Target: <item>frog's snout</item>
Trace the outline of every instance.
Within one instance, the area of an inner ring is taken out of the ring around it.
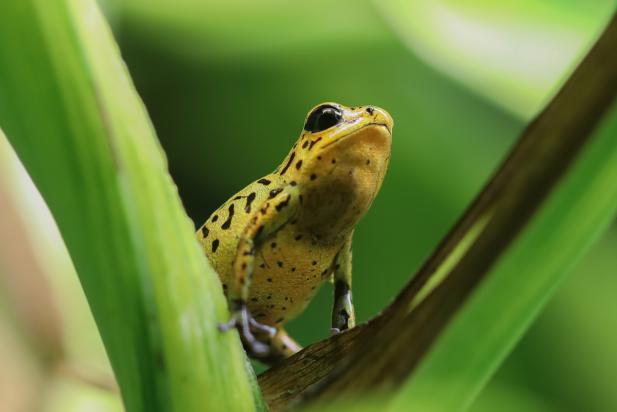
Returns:
[[[392,133],[393,124],[393,120],[389,113],[383,109],[375,106],[366,106],[365,110],[372,118],[372,123],[383,125],[387,128],[390,133]]]

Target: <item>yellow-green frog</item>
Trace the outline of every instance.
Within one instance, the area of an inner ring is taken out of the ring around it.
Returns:
[[[351,289],[351,247],[354,228],[370,206],[381,186],[390,158],[393,121],[388,112],[373,106],[348,107],[335,103],[324,103],[313,108],[308,115],[300,137],[280,166],[272,173],[248,185],[215,211],[197,233],[206,254],[219,275],[230,304],[231,320],[220,326],[222,331],[237,327],[245,349],[253,357],[272,364],[302,349],[283,329],[283,324],[301,313],[323,282],[334,279],[334,304],[332,314],[332,331],[336,333],[353,327],[355,323]]]

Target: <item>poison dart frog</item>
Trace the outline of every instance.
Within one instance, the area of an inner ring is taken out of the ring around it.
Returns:
[[[219,275],[230,306],[231,320],[218,326],[222,331],[237,328],[248,355],[265,363],[273,364],[299,351],[302,347],[285,332],[283,325],[303,311],[322,283],[330,279],[335,283],[331,330],[335,333],[354,327],[355,319],[351,288],[352,237],[356,225],[369,208],[381,186],[390,158],[393,120],[386,111],[374,106],[347,107],[337,103],[324,103],[313,108],[306,118],[302,133],[282,163],[275,171],[251,183],[232,197],[211,215],[197,232],[197,236],[209,260]]]

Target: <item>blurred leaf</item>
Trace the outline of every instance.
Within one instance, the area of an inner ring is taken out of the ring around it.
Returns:
[[[617,89],[617,15],[612,21],[594,47],[557,95],[525,132],[506,161],[446,239],[390,307],[369,323],[311,346],[260,377],[263,393],[275,409],[282,409],[289,401],[337,399],[371,390],[385,390],[405,385],[393,405],[420,410],[443,411],[462,410],[468,405],[546,301],[568,270],[609,223],[617,208],[617,142],[614,138],[617,117],[613,116],[600,133],[590,134],[613,102]]]
[[[52,288],[49,280],[51,269],[38,260],[36,246],[27,232],[27,222],[19,212],[12,185],[17,181],[12,171],[16,158],[0,129],[0,300],[6,313],[14,319],[16,330],[22,335],[32,354],[45,366],[53,368],[54,364],[65,355],[62,340],[63,327],[55,298],[52,294]]]
[[[44,406],[40,409],[42,412],[81,412],[85,411],[92,412],[124,412],[125,410],[119,398],[116,394],[105,391],[99,389],[72,379],[60,378],[57,377],[48,382],[47,394]]]
[[[483,395],[474,404],[473,412],[492,412],[496,411],[505,412],[557,412],[562,410],[542,401],[538,394],[533,393],[520,388],[502,385],[493,385],[490,391],[483,391]]]
[[[533,0],[513,0],[498,3],[484,0],[463,1],[437,0],[421,0],[410,2],[402,0],[374,1],[393,28],[413,51],[427,62],[486,98],[525,119],[532,117],[540,110],[571,66],[589,46],[617,4],[616,0],[603,0],[591,2],[583,0],[564,1],[554,0],[540,2]]]
[[[212,58],[227,57],[245,61],[249,58],[259,60],[278,54],[282,50],[297,52],[301,51],[319,56],[323,47],[334,41],[351,44],[361,42],[366,46],[380,41],[387,34],[380,30],[379,19],[375,18],[370,0],[355,0],[299,2],[290,2],[283,0],[264,0],[257,2],[249,0],[211,0],[206,2],[193,0],[132,0],[128,2],[120,0],[105,0],[111,14],[122,16],[118,20],[119,25],[132,24],[156,39],[159,44],[164,45],[178,53],[190,56],[206,55]],[[318,15],[321,23],[317,28],[314,20]],[[345,18],[349,13],[353,18]],[[259,30],[265,26],[268,30]]]
[[[245,361],[236,335],[218,333],[215,325],[227,316],[226,304],[216,274],[210,269],[195,240],[192,225],[183,212],[177,194],[166,169],[166,163],[144,109],[123,66],[112,37],[92,0],[8,0],[0,18],[0,123],[49,206],[58,224],[81,280],[105,344],[128,411],[180,410],[253,410],[255,406],[245,368]]]
[[[617,208],[617,191],[614,183],[617,176],[617,141],[614,137],[617,129],[617,111],[602,129],[586,146],[574,165],[561,180],[539,210],[493,267],[480,286],[429,352],[411,378],[397,404],[420,409],[427,405],[434,411],[452,411],[465,409],[535,317],[564,277],[609,224]]]
[[[617,269],[617,255],[615,251],[617,243],[617,232],[614,224],[594,246],[564,283],[534,324],[502,366],[491,383],[478,398],[477,403],[487,404],[486,398],[496,398],[492,387],[504,386],[519,388],[552,405],[561,412],[595,411],[600,412],[617,410],[617,394],[614,390],[615,365],[617,365],[617,319],[614,315],[617,311],[615,267]]]

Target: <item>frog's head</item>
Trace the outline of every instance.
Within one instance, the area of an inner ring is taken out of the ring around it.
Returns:
[[[304,128],[301,139],[311,139],[314,141],[321,139],[313,145],[323,148],[331,145],[362,130],[359,134],[372,133],[376,130],[380,130],[386,138],[390,138],[393,125],[393,121],[390,115],[383,109],[373,106],[347,107],[338,103],[327,102],[319,105],[310,110],[306,118]]]
[[[296,144],[283,164],[281,171],[285,171],[285,166],[288,166],[287,175],[302,180],[315,178],[326,173],[331,174],[334,169],[348,169],[355,173],[365,172],[375,174],[381,179],[387,166],[390,155],[393,120],[385,110],[374,106],[347,107],[340,104],[328,102],[316,106],[308,113],[302,134]]]
[[[390,115],[384,110],[374,106],[347,107],[336,103],[323,103],[312,109],[307,116],[302,134],[281,166],[279,173],[291,181],[301,185],[308,191],[320,194],[312,197],[323,208],[323,197],[330,199],[333,207],[339,207],[343,203],[352,205],[358,214],[364,214],[380,187],[387,168],[390,156],[393,121]],[[334,200],[339,194],[341,198],[338,202]]]

